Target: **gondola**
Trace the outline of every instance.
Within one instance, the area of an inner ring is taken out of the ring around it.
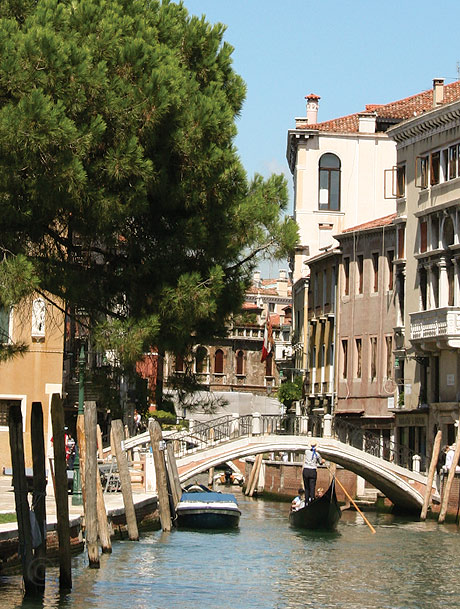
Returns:
[[[335,479],[334,477],[327,491],[322,496],[315,499],[307,505],[298,510],[290,512],[289,517],[290,524],[295,527],[309,529],[331,530],[335,529],[342,513],[336,497],[335,486]]]

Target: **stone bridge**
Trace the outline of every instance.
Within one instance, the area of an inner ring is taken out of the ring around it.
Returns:
[[[189,431],[163,435],[165,440],[173,443],[180,479],[184,483],[201,473],[226,462],[262,453],[277,452],[303,452],[314,439],[323,458],[337,464],[367,480],[393,502],[397,506],[407,510],[421,511],[428,477],[419,472],[420,456],[408,454],[390,443],[384,444],[379,437],[360,431],[360,443],[354,435],[332,425],[332,418],[323,417],[318,434],[311,431],[318,431],[318,421],[305,422],[305,417],[284,417],[277,415],[260,415],[256,414],[240,417],[236,415],[221,417],[213,421],[192,426]],[[125,449],[149,444],[150,440],[147,432],[125,441]],[[406,468],[404,464],[409,464],[413,469]]]

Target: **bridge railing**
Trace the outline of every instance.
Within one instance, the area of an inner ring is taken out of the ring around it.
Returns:
[[[205,448],[216,445],[245,436],[250,435],[252,428],[252,415],[245,415],[236,417],[232,415],[226,415],[217,419],[207,422],[198,423],[194,422],[188,432],[179,432],[168,437],[166,441],[174,443],[173,444],[176,457],[181,457]]]
[[[425,471],[427,462],[426,455],[418,453],[405,446],[402,446],[370,430],[366,430],[334,416],[332,428],[334,437],[344,443],[364,451],[372,455],[394,463],[410,470],[418,469],[418,471]]]
[[[198,423],[192,422],[190,429],[168,436],[167,441],[173,443],[175,455],[179,457],[213,446],[251,435],[294,435],[320,437],[331,437],[374,456],[396,464],[411,470],[424,471],[426,466],[426,455],[416,455],[414,451],[383,437],[371,430],[367,430],[336,417],[316,415],[305,416],[301,415],[262,415],[255,413],[248,415],[226,415],[211,421]]]

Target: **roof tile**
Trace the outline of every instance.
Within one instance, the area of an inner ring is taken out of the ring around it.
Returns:
[[[370,112],[375,112],[378,119],[397,119],[404,120],[428,111],[433,109],[433,88],[409,97],[393,102],[386,104],[367,104],[365,111]],[[302,123],[299,119],[296,125],[296,129],[310,129],[329,132],[353,133],[359,131],[359,116],[360,112],[315,124]],[[451,103],[460,99],[460,81],[457,81],[444,86],[444,94],[443,105]]]

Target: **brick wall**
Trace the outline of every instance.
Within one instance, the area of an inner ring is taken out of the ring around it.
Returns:
[[[294,497],[297,493],[298,489],[303,486],[302,479],[302,463],[287,463],[281,462],[265,462],[265,478],[264,491],[275,495],[279,495],[283,497]],[[356,475],[344,469],[337,468],[337,478],[346,489],[351,496],[355,497],[357,488],[356,479]],[[318,475],[316,488],[326,490],[330,483],[331,476],[329,471],[325,466],[318,468]],[[340,487],[337,484],[336,491],[337,497],[340,502],[345,502],[345,495]],[[245,467],[245,479],[248,481],[253,464],[252,462],[246,462]]]

